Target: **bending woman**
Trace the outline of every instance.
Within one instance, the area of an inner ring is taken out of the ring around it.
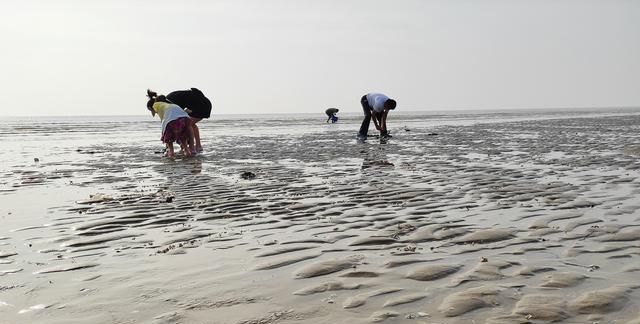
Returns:
[[[179,106],[185,110],[189,116],[194,135],[196,151],[201,153],[203,150],[201,143],[199,130],[197,123],[203,119],[207,119],[210,118],[212,107],[211,101],[197,88],[192,88],[189,90],[180,90],[169,93],[166,97],[170,102]]]

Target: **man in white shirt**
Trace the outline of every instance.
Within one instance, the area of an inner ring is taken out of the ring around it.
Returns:
[[[386,121],[389,110],[394,110],[396,107],[396,101],[381,93],[369,93],[360,98],[364,113],[364,119],[359,130],[357,138],[364,141],[367,137],[370,121],[372,119],[377,130],[380,130],[380,137],[383,138],[389,137],[386,125]]]

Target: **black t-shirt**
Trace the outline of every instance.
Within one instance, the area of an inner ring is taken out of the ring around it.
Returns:
[[[209,118],[211,113],[212,105],[210,101],[200,90],[195,88],[191,88],[190,90],[181,90],[172,92],[167,95],[167,99],[176,104],[182,108],[187,108],[192,111],[189,115],[196,118]]]

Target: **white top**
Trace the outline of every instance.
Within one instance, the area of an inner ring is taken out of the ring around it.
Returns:
[[[366,96],[369,105],[375,112],[380,113],[384,110],[384,103],[390,98],[385,95],[380,93],[368,93]]]
[[[168,103],[160,102],[156,102],[153,106],[154,110],[159,113],[158,114],[162,121],[162,134],[164,134],[167,126],[170,122],[178,119],[184,117],[189,117],[189,115],[181,108],[177,105]]]

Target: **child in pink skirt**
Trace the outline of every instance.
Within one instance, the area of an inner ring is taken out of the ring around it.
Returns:
[[[150,98],[147,104],[147,109],[151,112],[152,116],[158,115],[162,122],[162,132],[161,141],[166,144],[167,150],[166,157],[175,157],[173,142],[178,142],[186,156],[197,155],[193,145],[193,132],[188,114],[183,109],[167,100],[163,94],[159,96],[154,92],[148,90],[146,95]]]

